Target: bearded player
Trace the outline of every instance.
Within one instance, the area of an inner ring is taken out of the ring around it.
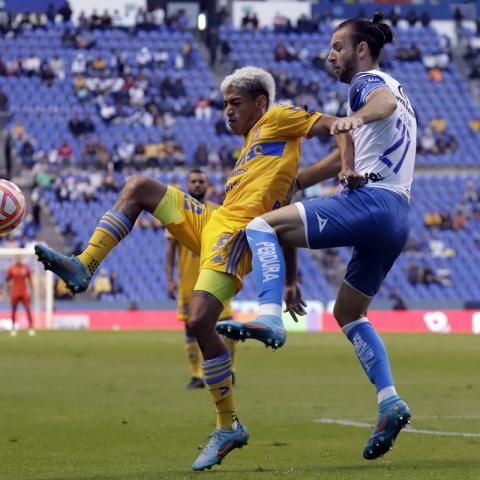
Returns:
[[[411,414],[407,405],[397,394],[387,351],[382,340],[368,319],[368,308],[374,296],[406,243],[411,224],[410,196],[416,153],[416,116],[401,83],[379,69],[379,56],[384,45],[393,41],[393,33],[389,26],[382,22],[384,12],[377,12],[372,21],[357,18],[340,23],[336,28],[331,39],[330,61],[340,81],[349,84],[349,109],[347,117],[337,120],[332,128],[332,132],[350,132],[355,146],[354,168],[344,168],[339,176],[347,188],[337,195],[300,202],[255,219],[247,226],[247,237],[253,253],[253,266],[255,282],[260,300],[260,316],[254,324],[269,322],[283,328],[280,312],[284,277],[282,256],[279,245],[317,249],[347,246],[354,248],[343,283],[338,292],[333,313],[339,325],[350,342],[367,377],[377,390],[378,419],[372,434],[365,445],[363,456],[369,460],[377,458],[389,451],[402,428],[410,421]],[[218,326],[218,330],[234,338],[248,338],[250,330],[248,323],[229,322]],[[311,183],[312,169],[299,174],[299,184],[306,186]],[[275,264],[277,273],[270,275],[261,259],[267,252],[270,257],[270,268]]]
[[[153,214],[182,245],[200,255],[200,271],[190,304],[189,327],[202,351],[205,382],[215,404],[217,415],[217,428],[210,436],[207,444],[193,464],[192,470],[203,470],[221,462],[228,453],[247,444],[249,436],[248,430],[238,420],[233,399],[231,358],[222,336],[216,334],[215,327],[222,311],[242,286],[243,278],[251,269],[251,255],[247,242],[245,231],[247,224],[256,217],[287,204],[294,189],[301,152],[302,139],[321,134],[329,135],[336,118],[290,105],[275,107],[275,84],[272,76],[265,70],[254,67],[245,67],[226,77],[220,86],[224,97],[225,116],[233,133],[244,137],[244,145],[226,185],[225,201],[218,209],[212,210],[185,193],[146,176],[134,176],[129,178],[112,209],[107,211],[99,222],[87,247],[78,257],[67,257],[42,245],[36,245],[36,253],[44,265],[65,280],[72,292],[80,292],[86,289],[95,270],[105,257],[131,230],[139,214],[144,210]],[[303,311],[298,287],[296,282],[294,261],[287,261],[287,305],[292,313]],[[277,330],[273,324],[256,330],[256,334],[272,347],[281,346],[285,340],[285,331]],[[348,135],[338,134],[336,139],[342,161],[353,164],[353,145]]]

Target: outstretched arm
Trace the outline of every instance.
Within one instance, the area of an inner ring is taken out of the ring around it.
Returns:
[[[338,152],[336,155],[330,154],[319,162],[317,163],[316,168],[309,171],[306,175],[306,184],[302,183],[302,177],[298,182],[297,187],[305,188],[318,182],[335,176],[341,173],[340,180],[346,184],[350,188],[357,188],[363,185],[362,181],[360,176],[354,172],[354,146],[350,134],[338,132],[335,136]],[[309,136],[320,134],[328,135],[333,131],[335,124],[342,119],[323,114],[312,127]]]
[[[298,175],[296,181],[297,185],[297,189],[305,189],[317,183],[334,177],[340,173],[341,169],[341,162],[340,153],[338,149],[335,149],[315,164],[301,170]]]
[[[391,90],[386,85],[375,89],[366,96],[364,105],[352,115],[334,120],[329,133],[334,134],[344,133],[359,128],[365,124],[375,121],[381,120],[387,117],[393,113],[397,107],[397,102]]]

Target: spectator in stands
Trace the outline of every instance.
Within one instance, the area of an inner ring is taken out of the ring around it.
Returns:
[[[9,103],[8,98],[1,88],[0,89],[0,110],[1,112],[5,112],[9,110]]]
[[[423,275],[423,273],[420,267],[415,263],[411,263],[408,268],[408,271],[407,276],[408,280],[411,285],[415,286],[422,281]]]
[[[473,181],[469,180],[470,181],[467,181],[465,190],[462,195],[462,202],[466,202],[470,204],[476,204],[479,200],[480,202],[480,190],[476,192]]]
[[[273,28],[275,33],[289,33],[291,29],[291,23],[289,19],[289,18],[277,11],[277,12],[274,17],[273,22]]]
[[[398,22],[401,18],[401,14],[400,16],[401,11],[399,7],[395,6],[397,7],[392,8],[389,13],[387,18],[389,19],[391,23],[394,28],[397,26]]]
[[[278,41],[274,51],[274,57],[276,61],[291,61],[297,59],[297,53],[294,47],[290,44],[282,41]]]
[[[407,13],[407,14],[405,18],[407,21],[410,27],[414,27],[418,20],[418,17],[416,12],[415,9],[411,8]]]
[[[431,128],[426,128],[420,140],[418,148],[419,153],[437,153],[437,149],[436,142],[434,135]]]
[[[97,161],[97,165],[101,168],[106,170],[111,159],[111,156],[109,151],[104,141],[101,141],[96,144],[96,153],[95,153]]]
[[[431,257],[436,258],[447,258],[456,256],[456,251],[452,248],[446,246],[444,241],[438,238],[432,238],[429,242],[429,249]]]
[[[77,30],[74,37],[74,44],[75,48],[80,49],[90,49],[94,47],[96,43],[91,34],[85,31]]]
[[[111,294],[116,295],[124,293],[124,291],[123,287],[120,282],[118,273],[116,271],[112,271],[110,275],[111,290]]]
[[[46,86],[50,87],[54,84],[55,76],[55,75],[48,61],[44,60],[41,65],[40,73],[40,77],[42,81]]]
[[[428,11],[423,11],[420,17],[420,21],[423,27],[425,27],[425,28],[429,26],[431,21],[431,17]]]
[[[32,138],[26,137],[22,143],[20,149],[20,157],[21,155],[23,165],[27,168],[31,168],[34,164],[34,156],[36,144]]]
[[[153,56],[150,50],[147,46],[143,46],[137,54],[136,57],[136,63],[142,68],[151,66],[153,62]]]
[[[439,134],[436,140],[436,153],[441,154],[450,152],[451,153],[455,152],[458,148],[458,144],[455,137],[451,134],[443,133]]]
[[[397,289],[393,288],[390,293],[389,298],[389,299],[392,303],[391,308],[396,311],[403,310],[407,310],[406,304],[400,295]]]
[[[438,228],[442,225],[442,220],[441,216],[437,213],[433,212],[430,212],[425,215],[424,219],[424,223],[425,227],[430,228]]]
[[[185,166],[186,159],[185,154],[183,150],[181,145],[177,142],[175,142],[173,146],[172,156],[173,162],[173,166],[176,167],[181,167]]]
[[[221,167],[224,170],[228,170],[233,168],[234,164],[233,156],[232,153],[228,147],[224,144],[222,144],[219,149],[218,154]]]
[[[58,9],[58,13],[62,18],[63,22],[66,23],[70,22],[73,13],[69,3],[68,1],[65,1],[62,6]]]
[[[92,64],[92,68],[97,72],[102,72],[103,70],[104,72],[107,67],[107,61],[105,57],[100,54],[97,54]]]
[[[206,167],[208,164],[208,152],[205,143],[200,143],[197,148],[194,154],[193,159],[193,166],[197,168]]]
[[[430,285],[436,283],[440,283],[438,278],[431,267],[427,265],[423,269],[423,271],[420,279],[421,283],[425,284],[426,285]]]
[[[75,55],[75,56],[72,62],[71,69],[72,74],[76,75],[77,74],[84,74],[86,70],[87,66],[87,59],[84,53],[80,52]]]
[[[104,295],[112,293],[112,285],[110,277],[107,270],[101,269],[94,282],[93,295],[95,299],[101,300]]]
[[[421,58],[421,52],[416,43],[412,42],[409,48],[404,44],[400,44],[396,51],[395,58],[401,61],[406,61],[410,62],[415,61],[419,61]]]
[[[65,79],[65,69],[63,61],[58,55],[56,55],[49,61],[49,65],[55,77],[62,81]]]
[[[252,11],[248,11],[242,19],[241,23],[241,27],[242,29],[251,30],[257,30],[259,26],[259,22],[258,19],[257,14]]]
[[[216,123],[215,124],[215,130],[217,135],[232,135],[232,133],[229,129],[227,125],[226,121],[223,115],[220,115]]]
[[[186,95],[186,89],[184,85],[183,80],[180,76],[176,76],[171,88],[171,96],[175,98],[177,98],[182,97]]]
[[[143,169],[146,161],[146,149],[142,142],[137,142],[135,145],[134,155],[133,162],[134,167],[138,169],[139,170]]]
[[[441,265],[438,269],[435,276],[436,277],[436,281],[442,285],[443,286],[451,286],[453,282],[452,283],[451,276],[451,272],[449,268],[445,265]]]
[[[463,230],[466,226],[468,218],[465,212],[461,210],[457,210],[454,215],[451,222],[452,224],[452,229],[456,231],[461,230]]]
[[[328,93],[328,98],[326,102],[324,103],[323,107],[323,111],[327,114],[335,116],[337,116],[339,112],[340,108],[340,103],[337,92],[334,90],[330,90]]]
[[[155,142],[151,137],[145,147],[145,154],[146,166],[153,168],[160,166],[160,158],[161,148],[160,144]]]
[[[41,61],[39,57],[32,53],[21,61],[21,68],[22,72],[24,72],[27,77],[31,77],[40,73],[41,65]]]
[[[73,157],[74,152],[71,146],[68,142],[67,140],[63,140],[58,149],[58,157],[63,167],[71,165],[71,164]]]
[[[198,121],[204,120],[208,122],[211,122],[212,110],[209,100],[202,96],[200,96],[195,103],[195,116]]]
[[[442,211],[440,214],[441,223],[440,224],[440,229],[443,230],[448,230],[452,229],[452,222],[450,214],[448,211]]]

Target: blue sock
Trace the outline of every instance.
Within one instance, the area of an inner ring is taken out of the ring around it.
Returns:
[[[260,304],[260,315],[269,313],[281,317],[281,310],[285,278],[285,263],[283,255],[276,233],[269,224],[259,217],[257,217],[248,224],[246,231],[248,243],[253,255],[252,266],[255,285]]]
[[[388,357],[383,341],[370,323],[365,317],[345,325],[342,329],[353,345],[357,356],[365,372],[370,380],[376,387],[377,393],[389,387],[393,387],[394,384]],[[392,393],[396,391],[392,388]]]

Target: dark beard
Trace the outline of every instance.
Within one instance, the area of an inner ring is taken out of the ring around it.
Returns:
[[[205,195],[205,193],[197,195],[191,194],[189,195],[191,196],[195,199],[201,203],[204,203]]]
[[[342,83],[347,83],[348,85],[351,81],[357,70],[357,64],[354,55],[352,55],[349,59],[347,63],[345,65],[344,69],[340,72],[339,79]]]

